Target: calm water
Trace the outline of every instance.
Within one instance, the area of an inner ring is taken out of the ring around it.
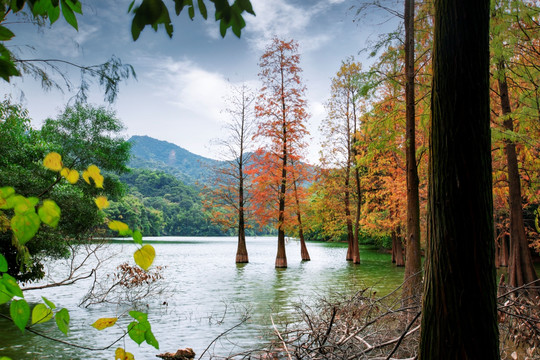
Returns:
[[[367,286],[372,287],[381,295],[392,290],[402,281],[403,269],[394,267],[390,262],[390,255],[363,248],[361,252],[362,265],[355,265],[345,261],[346,244],[307,243],[312,262],[301,262],[299,242],[292,240],[287,243],[288,269],[275,269],[276,238],[247,238],[250,264],[235,265],[236,238],[170,238],[144,238],[161,241],[154,244],[157,254],[155,264],[164,266],[163,294],[147,299],[141,311],[148,311],[153,331],[160,344],[160,351],[144,343],[139,347],[130,339],[118,343],[110,349],[101,351],[77,349],[27,333],[23,337],[15,325],[0,318],[0,356],[9,356],[14,359],[113,359],[115,347],[124,346],[139,359],[156,359],[155,355],[164,352],[175,352],[178,348],[193,347],[198,357],[217,336],[238,323],[244,314],[248,314],[251,319],[218,341],[209,351],[221,355],[239,352],[245,347],[252,347],[264,340],[266,332],[271,331],[271,315],[275,321],[290,319],[294,313],[295,305],[302,301],[309,303],[319,298],[354,292]],[[100,332],[89,326],[100,317],[117,317],[129,308],[106,304],[83,308],[77,306],[92,282],[84,280],[74,286],[24,292],[28,301],[38,302],[43,295],[59,306],[70,309],[71,318],[70,331],[68,338],[59,332],[53,322],[37,325],[36,329],[50,336],[89,347],[105,347],[122,334],[121,328],[113,327]],[[116,254],[103,268],[101,274],[113,271],[118,264],[130,260],[135,246],[115,243],[100,251],[102,256]],[[54,262],[49,270],[58,280],[66,269],[65,261]],[[130,320],[127,316],[117,322],[125,329]],[[9,311],[4,304],[0,309],[4,313]]]

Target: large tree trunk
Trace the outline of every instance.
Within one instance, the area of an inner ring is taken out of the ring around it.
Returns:
[[[505,148],[507,157],[507,162],[509,189],[510,221],[510,245],[509,268],[509,285],[513,287],[519,287],[538,279],[534,267],[525,232],[523,217],[520,177],[515,143],[511,139],[507,139]],[[505,117],[504,123],[504,127],[511,132],[513,131],[513,121],[511,117],[511,108],[508,89],[505,72],[505,66],[502,61],[498,63],[499,77],[499,92],[501,103],[502,112]]]
[[[414,84],[415,80],[414,59],[414,25],[415,7],[414,0],[405,0],[405,11],[404,15],[405,29],[405,72],[406,84],[405,88],[406,110],[406,155],[407,187],[407,222],[406,245],[406,255],[404,281],[402,296],[405,308],[419,303],[420,286],[422,277],[421,270],[420,239],[419,183],[416,159],[415,120],[415,88]]]
[[[489,0],[436,0],[433,57],[433,76],[431,106],[432,118],[429,163],[428,240],[419,355],[419,360],[500,359],[496,299],[497,289],[494,260],[492,182],[490,132],[489,75]]]

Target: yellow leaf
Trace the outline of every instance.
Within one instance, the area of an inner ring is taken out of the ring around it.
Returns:
[[[71,170],[66,167],[64,167],[63,169],[62,167],[61,173],[60,171],[61,176],[66,177],[68,177],[66,176],[70,173],[68,172]]]
[[[104,177],[100,174],[100,170],[97,166],[93,165],[90,165],[87,169],[87,170],[83,172],[83,177],[85,181],[89,184],[90,184],[90,178],[92,178],[97,188],[103,188]]]
[[[146,244],[148,245],[145,245],[134,253],[134,259],[137,265],[139,265],[142,269],[147,270],[152,264],[155,257],[155,250],[153,246]]]
[[[72,184],[75,184],[79,179],[79,175],[78,171],[74,170],[69,170],[71,169],[64,168],[61,173],[67,180],[69,182]],[[66,169],[67,170],[64,175],[64,169]]]
[[[97,320],[90,326],[92,326],[98,330],[102,330],[109,327],[113,326],[116,322],[118,318],[101,318]]]
[[[115,360],[134,360],[134,356],[132,353],[126,352],[125,351],[123,348],[117,348],[115,352]]]
[[[85,170],[83,173],[83,178],[85,181],[86,182],[89,184],[90,184],[89,176],[89,172]]]
[[[113,220],[108,223],[108,227],[112,230],[119,232],[120,235],[127,235],[131,232],[128,225],[124,223],[119,221]]]
[[[95,184],[97,188],[103,188],[104,177],[100,174],[98,174],[93,177]]]
[[[58,171],[57,172],[62,170],[62,164],[61,155],[55,152],[50,152],[52,153],[47,154],[45,158],[44,157],[43,165],[47,168],[54,171]]]
[[[100,210],[109,207],[109,203],[106,197],[104,196],[98,196],[95,200],[95,202],[97,206]]]

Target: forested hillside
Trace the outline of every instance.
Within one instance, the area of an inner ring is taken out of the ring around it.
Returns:
[[[218,165],[219,161],[203,157],[192,153],[183,148],[168,142],[159,140],[146,136],[133,136],[128,140],[132,145],[132,157],[129,166],[133,168],[157,170],[173,175],[187,184],[201,184],[207,182],[212,175],[211,168]]]
[[[120,219],[131,227],[139,229],[147,236],[205,236],[224,235],[223,231],[217,226],[211,223],[209,216],[204,212],[198,192],[193,186],[187,185],[173,176],[162,171],[156,171],[145,169],[134,169],[129,173],[121,176],[120,180],[127,185],[128,193],[119,201],[111,203],[110,208],[106,210],[109,218]]]

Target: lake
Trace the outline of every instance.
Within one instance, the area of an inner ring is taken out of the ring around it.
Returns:
[[[236,237],[197,238],[177,237],[144,238],[153,243],[157,254],[154,266],[164,266],[161,287],[163,293],[146,299],[140,311],[148,312],[153,332],[160,344],[160,351],[144,343],[139,347],[128,337],[106,350],[90,350],[78,349],[31,334],[27,331],[24,335],[9,321],[0,318],[0,356],[8,356],[14,359],[114,359],[114,349],[121,345],[134,354],[136,359],[156,359],[155,354],[175,351],[180,348],[191,347],[196,351],[196,359],[216,337],[240,322],[244,316],[250,316],[248,320],[214,343],[207,353],[226,356],[263,343],[267,333],[272,331],[271,318],[276,322],[294,319],[296,305],[302,302],[313,304],[317,299],[334,297],[340,294],[352,294],[361,288],[370,287],[380,295],[390,292],[402,282],[404,268],[396,268],[390,261],[390,256],[365,247],[361,248],[361,265],[355,265],[345,261],[346,244],[308,242],[308,248],[312,261],[302,262],[300,258],[300,243],[290,239],[287,244],[288,269],[274,269],[277,238],[259,237],[246,238],[250,263],[235,265]],[[70,310],[71,320],[69,337],[64,336],[56,327],[54,321],[36,325],[35,329],[49,336],[93,348],[105,347],[118,338],[131,320],[126,315],[117,322],[122,326],[98,331],[89,325],[101,317],[116,317],[131,309],[122,305],[100,304],[86,308],[77,306],[92,284],[90,279],[69,286],[24,292],[26,298],[30,303],[40,301],[40,296],[45,296],[60,308],[64,307]],[[115,255],[100,268],[100,278],[114,271],[117,265],[127,261],[133,264],[132,254],[136,247],[131,243],[112,243],[98,251],[100,258]],[[50,263],[49,273],[58,280],[67,269],[68,263],[62,260]],[[9,313],[7,306],[3,305],[0,309],[1,313]]]

